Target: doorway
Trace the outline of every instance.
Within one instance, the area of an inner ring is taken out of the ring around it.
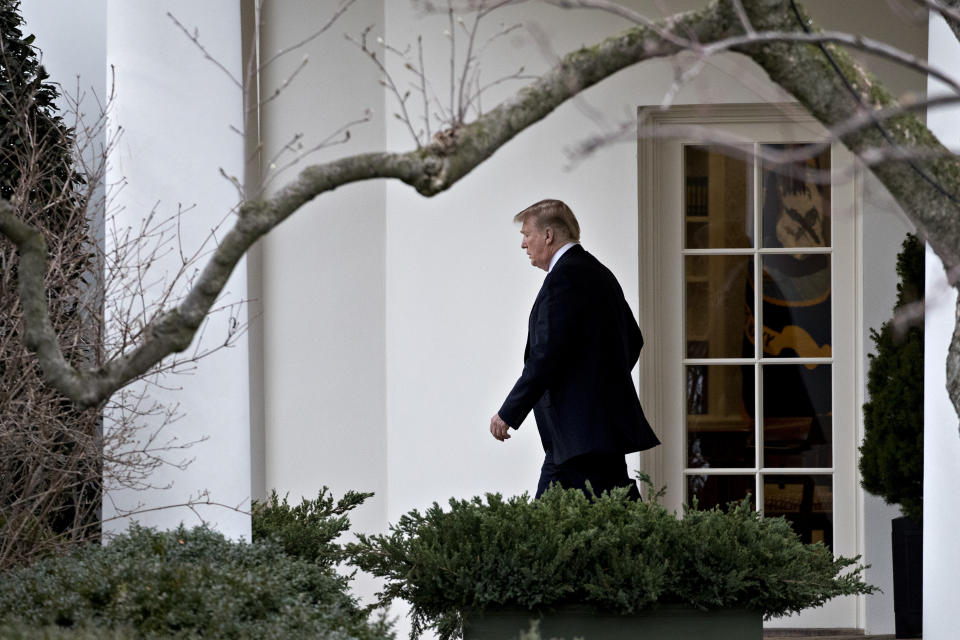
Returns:
[[[820,125],[796,105],[758,105],[700,105],[640,110],[641,136],[639,141],[641,325],[649,339],[641,370],[641,391],[663,445],[642,455],[642,465],[658,487],[666,486],[665,505],[679,511],[685,503],[707,508],[747,498],[765,516],[784,516],[804,542],[822,542],[840,556],[858,554],[856,361],[856,174],[852,155],[838,143],[804,153],[827,135]],[[833,600],[821,608],[769,622],[768,627],[859,628],[856,597]]]

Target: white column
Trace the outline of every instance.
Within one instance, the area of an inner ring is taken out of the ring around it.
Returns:
[[[337,498],[349,490],[373,491],[376,495],[350,516],[353,531],[383,531],[386,527],[387,477],[386,473],[385,326],[385,227],[384,180],[374,180],[344,186],[310,201],[261,241],[263,249],[262,297],[263,357],[263,390],[265,414],[264,489],[290,495],[290,502],[316,497],[320,488],[327,485]],[[329,31],[265,66],[261,75],[261,95],[270,97],[282,86],[281,94],[265,103],[261,115],[265,182],[268,194],[291,181],[307,166],[350,155],[384,149],[384,94],[375,65],[342,35],[357,38],[369,25],[376,25],[368,40],[374,44],[383,27],[383,4],[377,1],[358,3],[343,14]],[[336,3],[290,0],[263,4],[261,54],[264,61],[306,39],[330,19]],[[347,123],[364,117],[369,109],[372,121],[350,126],[350,140],[300,157],[302,150],[284,151],[298,135],[303,150],[311,149]]]
[[[960,547],[956,540],[956,515],[960,510],[960,493],[956,489],[956,465],[960,455],[960,438],[957,415],[946,392],[945,358],[955,322],[956,291],[948,287],[942,263],[928,248],[926,263],[925,365],[924,442],[924,493],[923,632],[925,640],[948,640],[956,637],[956,610],[959,600],[956,591],[956,577],[960,569]],[[956,69],[956,61],[960,56],[960,43],[940,17],[931,12],[929,38],[929,64],[947,72]],[[946,146],[956,149],[960,144],[960,108],[930,110],[927,118],[928,126]],[[930,78],[928,82],[928,96],[946,92],[942,84]]]
[[[350,515],[351,532],[379,533],[387,529],[387,467],[385,329],[385,180],[376,180],[347,185],[317,197],[262,239],[262,280],[251,279],[264,310],[254,325],[262,332],[262,346],[263,452],[263,491],[289,495],[290,503],[315,497],[324,485],[338,498],[349,490],[371,491],[376,494]],[[362,51],[342,36],[358,38],[369,25],[375,28],[368,36],[371,45],[384,30],[384,0],[355,3],[327,32],[310,39],[332,16],[337,3],[311,0],[288,0],[263,4],[261,96],[276,96],[265,103],[260,115],[266,189],[269,194],[295,178],[304,167],[359,153],[385,149],[384,89],[379,82],[379,72]],[[302,156],[347,123],[361,119],[369,109],[371,121],[349,126],[350,140]],[[352,589],[367,601],[381,585],[362,573]],[[285,55],[276,56],[300,42],[307,43]],[[298,136],[302,147],[297,148],[289,143]]]
[[[201,248],[216,226],[233,224],[231,209],[238,201],[237,190],[220,175],[220,169],[233,176],[243,177],[243,138],[229,127],[243,128],[241,88],[229,77],[242,78],[240,3],[228,0],[167,0],[147,3],[107,0],[107,86],[112,85],[111,67],[115,73],[116,100],[111,107],[110,132],[122,131],[106,178],[115,195],[110,207],[119,230],[128,225],[136,229],[152,210],[156,220],[177,214],[179,204],[188,210],[180,220],[179,240],[153,268],[154,277],[148,279],[147,297],[158,296],[164,288],[162,274],[173,275],[181,264],[181,253],[189,255]],[[147,509],[185,502],[206,490],[212,500],[230,505],[244,504],[250,493],[250,461],[247,344],[242,337],[233,345],[199,361],[194,372],[166,377],[164,383],[175,390],[148,387],[151,398],[177,408],[183,418],[167,427],[157,442],[206,440],[185,451],[167,453],[169,460],[194,459],[186,470],[162,465],[151,477],[150,484],[168,489],[114,489],[104,500],[104,517],[138,505]],[[197,510],[203,518],[230,537],[250,537],[249,517],[229,509],[204,505]],[[199,516],[185,507],[143,512],[133,518],[147,525],[168,528],[180,523],[199,524]],[[203,332],[202,349],[224,342],[232,317],[245,320],[244,309],[213,314]],[[246,299],[246,267],[241,261],[227,285],[221,305]],[[168,12],[187,28],[224,69],[217,68],[168,16]],[[104,524],[106,530],[123,530],[126,518]],[[148,420],[140,436],[144,438],[157,423]],[[108,223],[107,249],[112,247]]]

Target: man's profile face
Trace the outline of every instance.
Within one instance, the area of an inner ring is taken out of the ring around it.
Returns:
[[[526,250],[532,266],[547,270],[552,256],[552,234],[548,234],[548,229],[540,230],[535,225],[528,220],[525,220],[522,225],[521,230],[522,237],[521,248]]]

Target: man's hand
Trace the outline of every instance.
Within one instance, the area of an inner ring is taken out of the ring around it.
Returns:
[[[494,414],[490,422],[490,431],[494,438],[502,442],[510,438],[511,437],[508,432],[510,427],[500,418],[499,414]]]

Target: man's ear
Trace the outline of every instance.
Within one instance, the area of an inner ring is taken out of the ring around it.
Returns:
[[[552,244],[555,238],[554,230],[550,227],[546,227],[544,230],[545,244]]]

